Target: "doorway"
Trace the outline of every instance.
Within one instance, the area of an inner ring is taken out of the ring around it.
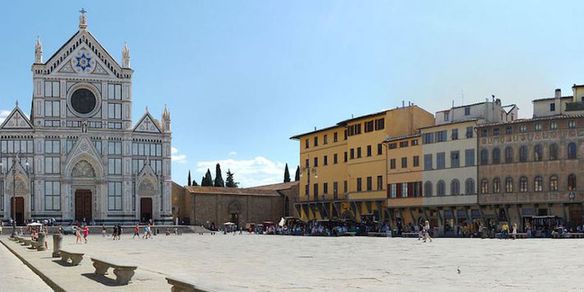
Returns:
[[[152,218],[152,198],[141,198],[140,201],[140,217],[142,221],[142,222],[149,223]]]
[[[583,209],[581,204],[570,204],[568,208],[569,222],[570,225],[576,227],[574,226],[578,226],[582,225],[583,221],[583,216],[584,214]]]
[[[239,227],[239,214],[237,213],[231,213],[230,216],[230,222],[234,223],[235,225]]]
[[[11,213],[11,217],[15,219],[17,225],[24,225],[24,198],[22,197],[12,197],[11,200],[11,208],[12,212]]]
[[[90,190],[76,190],[75,195],[75,220],[79,222],[89,224],[92,220],[92,194]]]

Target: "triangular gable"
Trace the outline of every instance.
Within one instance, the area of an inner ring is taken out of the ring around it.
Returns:
[[[93,75],[108,76],[115,79],[117,77],[112,70],[108,69],[103,61],[99,59],[97,54],[95,54],[89,46],[83,43],[77,47],[66,57],[59,64],[49,75],[58,74],[74,74]]]
[[[97,74],[104,74],[104,72],[108,72],[119,78],[123,78],[122,69],[123,69],[117,62],[89,31],[85,30],[79,30],[58,50],[51,56],[45,64],[48,74],[55,72],[68,73],[69,68],[67,64],[74,58],[81,48],[87,49],[101,66],[101,69],[97,69]],[[71,67],[76,68],[73,64]]]
[[[33,129],[33,126],[29,119],[24,114],[20,109],[18,106],[16,106],[1,125],[0,124],[0,129]]]
[[[83,155],[87,155],[92,158],[96,161],[101,161],[101,156],[96,150],[94,145],[91,140],[87,137],[80,137],[72,148],[67,158],[69,164],[77,156]]]
[[[162,132],[154,118],[147,111],[144,115],[136,125],[133,130],[135,132],[160,133],[162,133]]]

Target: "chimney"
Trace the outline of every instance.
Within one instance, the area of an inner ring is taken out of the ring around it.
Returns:
[[[555,98],[561,98],[561,89],[557,88],[559,89],[555,89]]]

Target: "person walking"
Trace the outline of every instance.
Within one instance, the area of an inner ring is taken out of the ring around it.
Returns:
[[[80,229],[78,226],[73,227],[75,228],[76,244],[81,242],[81,238]]]
[[[432,241],[432,239],[430,235],[430,225],[428,220],[426,220],[423,228],[424,236],[423,242],[426,242],[428,239],[431,243]]]
[[[117,233],[118,231],[117,238],[119,240],[121,240],[122,228],[121,224],[117,224]]]
[[[105,225],[102,224],[102,237],[106,238],[104,237],[106,237],[106,229]]]
[[[139,226],[137,223],[134,228],[134,234],[132,238],[134,239],[137,235],[139,239],[140,238],[139,231]]]
[[[512,228],[512,238],[515,240],[517,237],[517,224],[515,223],[513,223]]]
[[[87,225],[86,224],[83,228],[83,235],[85,243],[86,245],[87,243],[87,238],[89,234],[89,229]]]
[[[117,225],[114,225],[113,227],[113,231],[112,236],[113,240],[116,240],[118,232],[117,229]]]

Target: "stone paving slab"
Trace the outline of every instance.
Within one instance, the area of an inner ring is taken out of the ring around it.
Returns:
[[[45,291],[53,291],[42,279],[31,270],[7,248],[4,245],[0,244],[0,291],[36,291],[40,292]],[[2,237],[2,241],[6,240]]]

